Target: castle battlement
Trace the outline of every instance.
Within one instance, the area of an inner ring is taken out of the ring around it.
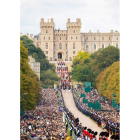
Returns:
[[[67,34],[67,30],[56,30],[55,29],[54,34],[64,34],[62,35],[66,34],[65,35]]]
[[[30,34],[28,33],[26,34],[25,34],[29,39],[33,40],[34,36],[33,38],[33,34],[28,35]],[[23,36],[22,32],[21,34],[20,32],[20,36]]]
[[[81,32],[81,25],[82,27],[81,19],[79,18],[77,18],[75,22],[71,22],[69,17],[67,20],[67,22],[66,24],[67,30],[54,29],[55,24],[54,23],[53,18],[52,18],[46,22],[45,23],[43,17],[40,22],[40,34],[34,36],[34,38],[32,34],[27,34],[28,37],[33,40],[34,44],[36,47],[40,47],[44,52],[47,59],[51,61],[55,61],[59,59],[62,59],[66,61],[72,61],[79,51],[85,51],[89,53],[92,53],[96,51],[101,48],[105,48],[109,46],[113,46],[119,48],[120,48],[120,33],[117,31],[110,30],[109,32],[99,32],[99,30],[98,30],[95,32],[91,32],[91,30],[90,30],[87,32]],[[22,33],[20,33],[20,36],[22,36]],[[40,65],[36,63],[36,66]]]
[[[55,25],[53,21],[53,19],[52,17],[50,23],[48,18],[48,22],[44,22],[44,19],[42,18],[41,17],[40,28],[46,27],[49,28],[54,28]]]
[[[70,19],[68,19],[66,26],[67,28],[71,28],[76,27],[81,28],[81,19],[77,18],[76,21],[77,22],[70,22]]]

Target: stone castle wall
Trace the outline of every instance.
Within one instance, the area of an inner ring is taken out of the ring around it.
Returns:
[[[116,31],[114,33],[112,29],[110,32],[106,33],[100,33],[97,29],[97,32],[93,33],[90,31],[87,33],[81,33],[81,28],[82,26],[81,19],[77,18],[76,21],[77,22],[70,22],[70,19],[68,19],[66,24],[67,30],[54,30],[55,25],[52,17],[50,21],[44,22],[44,21],[43,17],[40,22],[40,31],[41,31],[39,35],[35,35],[35,36],[27,34],[28,37],[34,41],[34,45],[37,47],[40,47],[44,52],[47,58],[48,59],[54,61],[54,60],[58,60],[58,54],[61,54],[63,60],[67,60],[69,61],[73,59],[76,54],[77,56],[78,51],[87,51],[88,53],[92,53],[96,51],[100,48],[104,48],[111,45],[116,47],[120,48],[120,33]]]

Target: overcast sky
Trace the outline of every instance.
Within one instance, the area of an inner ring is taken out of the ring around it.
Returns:
[[[119,23],[120,17],[120,7],[119,0],[67,0],[20,0],[20,31],[24,34],[28,33],[31,34],[35,35],[39,33],[40,31],[40,19],[43,18],[46,23],[48,19],[54,18],[55,27],[56,29],[60,28],[60,30],[66,30],[66,22],[69,17],[71,22],[76,22],[76,18],[81,18],[82,25],[81,32],[89,32],[90,29],[92,33],[93,32],[97,32],[98,29],[101,32],[110,32],[110,30],[112,30],[116,31],[116,30],[120,31],[120,27]]]

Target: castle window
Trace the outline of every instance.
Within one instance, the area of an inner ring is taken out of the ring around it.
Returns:
[[[46,51],[46,54],[48,54],[48,51]]]
[[[66,50],[67,48],[67,43],[66,45]]]
[[[75,34],[75,29],[74,32]]]
[[[50,36],[48,39],[50,40]]]
[[[77,36],[76,39],[77,41]]]
[[[94,41],[96,39],[94,36]]]
[[[87,39],[88,41],[88,36]]]
[[[104,48],[104,44],[102,44],[102,48]]]
[[[55,36],[54,39],[55,41]]]
[[[73,43],[73,49],[75,49],[75,43]]]
[[[45,36],[44,39],[45,41]]]
[[[46,49],[48,49],[48,43],[46,43]]]
[[[54,50],[55,48],[55,43],[54,45]]]
[[[102,40],[104,40],[104,37],[102,37]]]
[[[94,50],[96,50],[96,44],[94,42]]]
[[[75,51],[73,51],[73,54],[75,54]]]
[[[66,53],[67,55],[67,50]]]
[[[118,48],[118,43],[116,43],[116,48]]]
[[[116,37],[116,40],[118,40],[118,37]]]
[[[48,33],[48,30],[46,30],[46,33]]]
[[[54,53],[55,55],[55,50]]]
[[[60,39],[61,41],[61,36]]]
[[[38,38],[37,39],[38,41]]]
[[[72,41],[72,36],[71,39]]]
[[[67,36],[66,39],[67,41]]]
[[[110,41],[110,36],[109,39]]]
[[[62,49],[62,44],[60,42],[59,47],[59,49]]]
[[[88,50],[88,45],[86,45],[86,50]]]

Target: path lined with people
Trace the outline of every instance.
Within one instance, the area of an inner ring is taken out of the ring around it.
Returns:
[[[59,85],[61,85],[61,88],[64,89],[70,89],[70,85],[71,81],[70,76],[68,72],[68,68],[65,63],[64,61],[57,61],[56,69],[57,73],[57,75],[62,79],[59,81]]]
[[[81,122],[83,127],[84,126],[93,130],[93,131],[97,131],[98,133],[98,134],[103,131],[103,129],[99,127],[98,126],[95,122],[88,117],[83,114],[79,111],[75,105],[73,98],[72,93],[67,90],[65,91],[66,90],[62,90],[63,97],[65,102],[66,107],[73,113],[76,118],[79,118],[80,124]],[[97,139],[99,139],[99,135],[97,135]]]

